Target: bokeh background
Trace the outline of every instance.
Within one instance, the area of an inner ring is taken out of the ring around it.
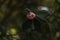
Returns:
[[[44,37],[44,38],[43,37],[40,37],[41,38],[41,40],[60,40],[60,0],[0,0],[0,27],[2,27],[7,30],[3,32],[6,32],[6,36],[5,37],[3,37],[4,40],[24,40],[24,39],[21,39],[21,36],[24,35],[21,28],[22,24],[25,20],[24,19],[26,18],[23,15],[24,10],[27,7],[27,8],[36,8],[38,5],[48,6],[51,12],[52,12],[52,15],[49,18],[48,20],[50,25],[51,24],[50,27],[53,27],[53,28],[51,28],[51,31],[52,29],[54,30],[54,32],[52,31],[51,34],[44,34],[44,35],[51,35],[49,38],[46,38]],[[40,40],[38,38],[35,38],[33,39],[33,37],[35,37],[34,35],[36,35],[37,33],[34,34],[34,32],[32,32],[32,35],[33,35],[32,39],[30,39],[29,37],[26,40]],[[2,34],[0,31],[0,35]],[[0,39],[1,39],[1,36],[0,36]],[[0,30],[3,31],[3,30]],[[26,36],[23,36],[26,37]],[[34,10],[36,10],[34,9]],[[4,28],[5,27],[5,28]],[[1,28],[0,28],[1,29]],[[42,34],[41,35],[42,35]],[[29,35],[30,36],[30,35]]]

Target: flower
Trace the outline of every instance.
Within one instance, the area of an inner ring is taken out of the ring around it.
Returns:
[[[27,13],[26,17],[31,20],[35,18],[36,16],[36,14],[32,12],[28,12],[30,13]]]

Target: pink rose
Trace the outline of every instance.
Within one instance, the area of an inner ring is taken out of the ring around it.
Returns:
[[[36,16],[36,14],[32,12],[28,12],[30,13],[27,13],[26,17],[31,20],[35,18]]]

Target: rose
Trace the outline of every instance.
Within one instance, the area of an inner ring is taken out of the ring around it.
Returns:
[[[31,20],[35,18],[36,16],[36,14],[32,12],[28,12],[30,13],[27,13],[26,17]]]

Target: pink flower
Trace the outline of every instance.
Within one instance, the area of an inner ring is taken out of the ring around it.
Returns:
[[[28,12],[30,13],[27,13],[26,17],[31,20],[35,18],[36,16],[36,14],[32,12]]]

